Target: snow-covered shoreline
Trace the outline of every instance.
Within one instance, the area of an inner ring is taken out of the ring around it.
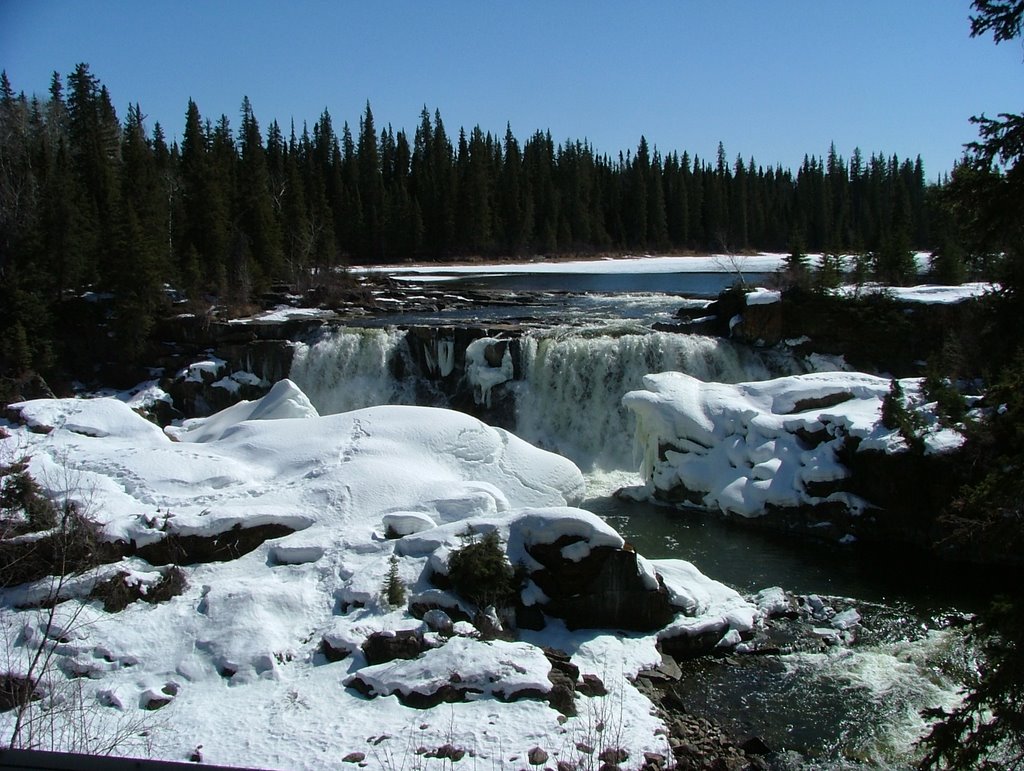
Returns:
[[[371,767],[389,768],[390,759],[418,747],[462,746],[483,762],[499,765],[540,746],[555,757],[577,753],[576,740],[593,731],[597,714],[617,715],[614,742],[634,759],[649,751],[670,757],[661,717],[628,678],[659,663],[658,633],[571,630],[554,618],[540,631],[523,633],[522,650],[484,641],[467,624],[445,645],[404,608],[390,608],[381,598],[392,553],[411,598],[429,598],[468,611],[464,600],[429,585],[430,565],[441,566],[467,523],[500,529],[513,560],[528,563],[531,544],[572,543],[561,550],[566,560],[581,560],[595,548],[619,548],[622,538],[592,514],[571,507],[583,497],[583,476],[572,463],[458,412],[416,407],[379,407],[320,418],[294,384],[283,380],[265,397],[164,433],[115,399],[41,400],[11,406],[23,422],[9,425],[2,447],[7,456],[30,455],[32,474],[54,494],[70,492],[101,526],[105,538],[143,544],[176,535],[210,536],[253,525],[284,524],[296,532],[266,542],[237,559],[184,566],[185,593],[158,604],[134,603],[115,614],[87,595],[91,585],[121,570],[134,582],[152,586],[155,568],[136,555],[76,579],[57,615],[65,618],[55,662],[61,671],[81,674],[82,697],[101,723],[111,726],[166,701],[153,715],[154,756],[184,760],[197,750],[209,762],[274,768],[321,768],[357,751]],[[682,561],[639,563],[639,580],[657,588],[660,573],[678,610],[675,635],[714,628],[732,645],[758,621],[757,607]],[[478,697],[424,711],[401,705],[395,696],[365,697],[344,686],[367,664],[359,645],[372,634],[417,629],[436,645],[418,664],[365,673],[385,693],[458,674]],[[551,665],[530,651],[541,645],[565,650],[579,671],[603,679],[608,696],[575,695],[577,715],[569,718],[536,698],[504,702],[518,690],[541,691]],[[15,607],[10,594],[0,612],[14,669],[45,639],[45,612]],[[400,540],[385,539],[384,517],[414,513],[424,527]],[[350,652],[342,661],[327,661],[320,644],[327,637]],[[9,733],[12,713],[2,714],[0,727]]]

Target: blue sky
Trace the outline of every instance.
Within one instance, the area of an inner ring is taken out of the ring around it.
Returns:
[[[826,155],[831,141],[845,158],[855,149],[923,159],[929,179],[949,169],[975,134],[969,115],[1020,110],[1024,87],[1024,50],[1017,42],[997,46],[988,38],[969,38],[970,0],[760,0],[649,2],[564,1],[500,2],[311,2],[116,0],[0,0],[0,63],[17,91],[45,95],[53,70],[66,75],[81,61],[108,87],[121,117],[130,102],[139,102],[150,126],[158,120],[169,136],[180,136],[189,97],[195,100],[203,116],[215,120],[224,113],[237,128],[242,97],[248,95],[263,130],[276,118],[287,133],[290,121],[311,126],[326,107],[338,131],[346,119],[355,130],[368,99],[378,125],[414,131],[422,106],[440,110],[449,133],[476,125],[502,135],[508,122],[519,139],[549,128],[556,141],[587,138],[600,154],[635,149],[641,134],[664,153],[683,149],[712,160],[720,140],[729,156],[795,168],[806,154]]]

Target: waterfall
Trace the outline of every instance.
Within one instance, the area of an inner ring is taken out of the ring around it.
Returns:
[[[620,406],[624,393],[641,387],[643,375],[675,369],[706,380],[733,382],[764,379],[793,372],[776,362],[767,363],[748,349],[717,338],[664,332],[617,334],[606,331],[561,327],[544,331],[524,331],[515,347],[517,361],[511,361],[513,347],[504,340],[478,336],[458,351],[449,332],[425,342],[422,331],[414,337],[400,329],[328,328],[317,341],[297,344],[290,375],[323,415],[381,404],[464,404],[476,400],[481,417],[488,419],[491,391],[505,388],[514,397],[514,432],[534,444],[571,458],[586,471],[633,469],[632,449],[635,418]],[[491,345],[502,353],[489,362],[485,353]]]
[[[646,334],[583,336],[559,334],[525,338],[523,342],[523,380],[516,384],[516,433],[528,441],[571,458],[584,469],[633,469],[632,448],[635,418],[620,405],[623,394],[640,387],[643,376],[652,372],[682,371],[704,380],[732,382],[766,379],[773,376],[757,356],[724,340],[702,336],[655,332]]]
[[[310,343],[297,343],[289,376],[307,395],[321,414],[333,414],[383,404],[417,404],[417,390],[414,378],[395,377],[395,361],[405,361],[405,332],[396,329],[356,328],[328,328],[317,341]]]

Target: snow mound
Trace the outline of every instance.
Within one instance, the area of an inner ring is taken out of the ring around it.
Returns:
[[[243,421],[252,420],[272,420],[319,417],[318,413],[304,393],[291,380],[285,379],[277,382],[265,396],[257,400],[240,402],[208,418],[198,418],[185,421],[181,427],[167,427],[166,432],[178,441],[199,442],[208,442],[223,437],[227,431]]]
[[[756,607],[731,588],[702,574],[691,562],[675,559],[651,560],[653,566],[664,582],[673,603],[684,610],[686,614],[667,627],[658,636],[662,638],[681,635],[694,636],[712,628],[723,635],[732,630],[741,634],[751,631],[762,614]]]
[[[611,665],[628,676],[659,661],[656,633],[623,636],[591,629],[571,633],[556,619],[516,644],[456,637],[412,660],[368,667],[361,645],[374,633],[424,628],[408,605],[390,606],[385,586],[394,576],[406,591],[407,602],[456,609],[460,600],[428,580],[467,529],[499,532],[512,560],[529,564],[529,548],[558,543],[569,566],[601,547],[623,548],[623,538],[598,517],[577,507],[585,492],[584,477],[574,464],[460,412],[421,407],[384,406],[319,417],[293,382],[281,381],[265,397],[164,432],[114,398],[37,401],[16,406],[26,424],[9,426],[0,453],[29,455],[31,472],[57,493],[68,494],[100,524],[103,538],[144,545],[176,536],[184,549],[191,539],[214,539],[259,525],[286,525],[299,531],[267,539],[226,560],[182,565],[182,593],[153,604],[137,601],[115,614],[87,596],[94,584],[125,570],[132,582],[155,586],[164,572],[137,556],[75,576],[64,592],[55,656],[61,671],[77,675],[85,702],[116,716],[148,715],[146,708],[159,709],[159,756],[184,759],[201,743],[205,762],[268,768],[321,768],[326,757],[341,758],[372,736],[408,737],[411,723],[418,741],[435,748],[456,738],[488,761],[539,746],[559,747],[566,736],[586,730],[587,715],[567,719],[545,702],[527,699],[503,703],[521,692],[548,693],[551,664],[541,648],[562,647],[584,671],[602,673]],[[638,559],[644,582],[654,589],[661,570],[680,610],[742,630],[742,608],[716,584],[698,573]],[[667,753],[663,724],[638,688],[613,674],[603,678],[627,715],[619,742],[635,758],[647,751]],[[2,591],[0,621],[9,629],[24,629],[8,655],[13,662],[27,661],[45,635],[34,610],[18,610],[16,599],[45,595],[46,580]],[[378,694],[421,694],[457,675],[471,700],[413,714],[390,696],[369,701],[343,684],[357,675]],[[11,732],[11,712],[0,714],[0,730]],[[544,603],[539,587],[528,587],[534,602]],[[454,633],[475,632],[466,622],[457,622]],[[386,539],[388,526],[403,538]]]
[[[415,660],[397,660],[383,664],[368,666],[359,670],[358,677],[377,695],[382,696],[394,693],[431,695],[446,687],[455,686],[458,691],[470,691],[475,699],[495,694],[507,700],[522,692],[547,693],[553,687],[547,676],[551,666],[541,649],[526,643],[495,640],[486,642],[464,637],[454,637],[441,647],[428,650]]]
[[[848,437],[858,440],[858,450],[874,449],[889,453],[906,451],[907,444],[897,431],[886,429],[881,420],[882,401],[890,390],[891,380],[856,372],[822,372],[763,381],[734,384],[704,382],[683,373],[669,372],[644,376],[644,389],[626,393],[622,403],[637,416],[635,453],[643,476],[659,491],[684,491],[692,504],[748,517],[760,516],[768,506],[791,507],[834,500],[858,511],[865,503],[844,492],[826,492],[828,485],[849,476],[838,455]],[[958,446],[964,441],[956,431],[940,428],[933,414],[924,438],[926,452],[945,452]],[[921,379],[900,380],[902,389],[912,401],[921,402]]]
[[[84,436],[99,438],[112,437],[124,439],[135,438],[143,441],[156,439],[161,433],[160,428],[139,415],[126,404],[116,399],[106,398],[91,399],[41,399],[13,404],[9,408],[15,412],[26,425],[37,431],[47,432],[59,429]]]

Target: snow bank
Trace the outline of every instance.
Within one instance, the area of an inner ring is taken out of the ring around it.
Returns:
[[[206,442],[221,438],[229,429],[246,420],[275,420],[280,419],[317,417],[318,413],[304,393],[291,380],[285,379],[276,383],[265,396],[257,400],[239,402],[209,418],[199,418],[186,421],[180,426],[165,429],[168,435],[179,441]]]
[[[738,635],[751,631],[761,615],[758,609],[734,590],[704,575],[691,563],[681,560],[651,560],[652,564],[662,578],[674,604],[684,609],[686,613],[659,633],[659,638],[664,639],[681,635],[692,636],[714,631],[722,636],[734,632]]]
[[[645,376],[643,390],[627,392],[622,403],[637,416],[636,450],[642,476],[660,491],[684,491],[690,503],[747,517],[760,516],[768,506],[791,507],[834,500],[859,511],[865,502],[844,492],[815,493],[849,475],[837,454],[849,436],[860,440],[859,448],[895,452],[908,449],[899,433],[881,425],[882,400],[890,390],[890,380],[861,373],[825,372],[738,384],[708,383],[676,371]],[[949,429],[940,429],[933,414],[924,438],[927,452],[943,452],[960,445],[963,437]],[[922,402],[920,378],[899,381],[911,401]]]
[[[266,541],[237,559],[181,567],[187,583],[181,595],[153,605],[137,601],[115,615],[87,596],[90,587],[122,570],[134,581],[153,586],[163,573],[137,556],[75,577],[66,591],[69,623],[56,653],[62,671],[79,674],[84,697],[115,717],[150,714],[143,708],[160,706],[153,728],[160,757],[185,760],[200,743],[205,762],[272,768],[323,768],[356,749],[366,753],[369,766],[382,769],[409,751],[405,745],[367,744],[367,737],[415,737],[426,748],[457,743],[497,766],[537,745],[556,752],[568,735],[586,731],[587,709],[569,720],[542,701],[501,702],[522,689],[545,693],[551,666],[539,646],[565,647],[581,670],[603,676],[617,710],[626,705],[619,742],[637,759],[646,751],[668,753],[661,725],[646,697],[623,678],[657,662],[656,634],[621,636],[590,630],[570,634],[557,620],[518,643],[489,643],[458,637],[412,661],[369,667],[359,647],[374,632],[423,627],[406,609],[389,607],[383,589],[395,555],[397,576],[411,597],[432,599],[449,608],[453,597],[428,583],[429,566],[441,565],[468,525],[481,532],[497,528],[512,560],[527,562],[529,548],[571,536],[561,555],[571,564],[598,547],[622,548],[622,537],[594,514],[574,507],[584,497],[584,479],[576,465],[462,413],[421,407],[377,407],[320,417],[296,385],[282,380],[266,397],[163,432],[116,399],[39,400],[13,406],[26,424],[9,426],[0,453],[30,455],[32,473],[54,491],[69,494],[100,524],[105,538],[146,544],[172,536],[211,538],[255,525],[284,524],[299,531]],[[727,596],[699,573],[639,560],[646,582],[655,587],[661,570],[681,612],[718,624]],[[471,701],[413,713],[389,696],[367,700],[343,684],[357,673],[379,694],[416,692],[456,673],[477,694]],[[15,610],[14,598],[39,597],[46,582],[5,590],[0,607],[3,628],[25,629],[10,660],[25,660],[41,634],[34,611]],[[324,643],[348,658],[337,662],[324,657]],[[0,731],[10,731],[11,714],[0,715]],[[389,527],[404,538],[384,538]]]
[[[838,288],[835,292],[840,295],[849,296],[884,293],[899,301],[927,304],[954,304],[979,297],[999,289],[999,285],[986,282],[969,282],[959,285],[920,285],[905,287],[899,287],[871,284],[860,286],[849,285]]]
[[[47,432],[59,429],[81,435],[98,438],[111,437],[144,441],[159,441],[160,428],[143,419],[126,404],[116,399],[97,399],[93,400],[61,399],[50,400],[44,399],[10,405],[11,409],[18,414],[24,423],[35,430]]]

